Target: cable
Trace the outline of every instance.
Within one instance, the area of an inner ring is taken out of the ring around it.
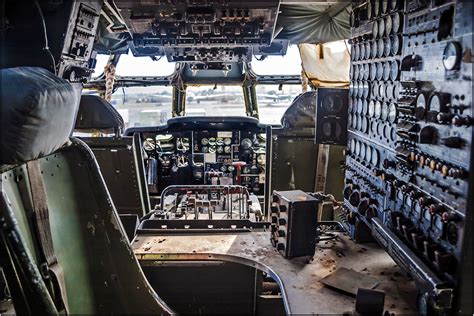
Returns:
[[[41,8],[38,2],[38,0],[35,0],[35,4],[42,21],[43,30],[44,34],[44,45],[43,50],[47,51],[51,59],[54,73],[56,74],[56,63],[54,57],[49,48],[49,44],[47,32],[46,24],[44,16]]]

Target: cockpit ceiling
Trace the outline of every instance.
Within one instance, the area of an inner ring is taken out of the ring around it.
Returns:
[[[249,1],[219,0],[184,0],[115,1],[107,0],[104,6],[96,49],[102,53],[123,53],[129,49],[136,56],[166,56],[169,62],[250,62],[253,55],[285,55],[289,43],[332,41],[349,37],[349,2],[332,2],[296,4],[282,4],[277,0]],[[110,27],[111,13],[115,11],[123,25],[121,33]],[[125,35],[123,29],[128,30]]]

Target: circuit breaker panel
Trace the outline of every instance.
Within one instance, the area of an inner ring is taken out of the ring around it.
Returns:
[[[472,39],[472,1],[375,1],[353,1],[351,51],[351,79],[345,184],[344,195],[345,223],[353,238],[361,242],[374,238],[384,247],[399,265],[412,275],[420,291],[418,300],[420,312],[438,313],[463,311],[462,294],[463,279],[471,273],[470,231],[472,224]]]

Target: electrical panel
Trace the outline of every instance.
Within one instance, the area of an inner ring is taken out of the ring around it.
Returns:
[[[472,39],[472,1],[353,1],[351,51],[351,78],[345,184],[344,195],[345,222],[352,237],[361,241],[373,236],[414,279],[420,291],[418,302],[421,313],[459,312],[467,308],[461,304],[463,277],[472,268],[466,255],[472,212]]]
[[[271,213],[271,240],[272,244],[285,258],[289,258],[307,256],[314,256],[317,235],[318,203],[318,199],[300,190],[294,190],[292,191],[274,191],[272,197],[273,201],[270,207]]]

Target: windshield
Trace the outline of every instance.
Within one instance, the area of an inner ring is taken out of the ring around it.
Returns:
[[[256,90],[259,112],[259,119],[261,123],[272,125],[277,125],[281,124],[281,118],[284,113],[291,104],[294,98],[302,92],[301,85],[259,85],[256,86]]]
[[[210,86],[204,85],[206,86],[188,86],[186,90],[186,116],[246,116],[245,109],[245,104],[243,94],[243,90],[241,86],[222,85]]]
[[[287,54],[283,56],[273,56],[271,55],[260,61],[255,57],[253,59],[251,64],[254,72],[259,75],[301,75],[301,69],[302,71],[300,53],[297,45],[292,45],[288,47]]]
[[[156,126],[166,124],[167,120],[171,118],[172,106],[172,86],[150,86],[148,87],[131,87],[118,89],[112,96],[111,104],[116,108],[123,118],[125,123],[125,128],[144,126]]]

